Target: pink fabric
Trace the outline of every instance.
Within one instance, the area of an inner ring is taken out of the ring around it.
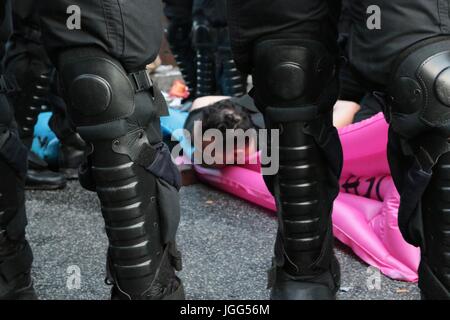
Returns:
[[[416,282],[418,278],[417,273],[419,261],[419,249],[407,244],[403,239],[398,227],[397,218],[399,203],[399,195],[391,178],[386,153],[388,126],[382,114],[378,114],[370,119],[347,127],[339,131],[344,152],[344,166],[341,181],[341,192],[335,202],[333,213],[334,234],[339,240],[347,245],[365,262],[380,269],[382,273],[394,279],[412,282]],[[275,201],[265,185],[260,172],[260,165],[247,165],[243,166],[230,166],[220,170],[206,168],[199,166],[194,166],[200,180],[224,191],[268,209],[272,211],[276,211]]]

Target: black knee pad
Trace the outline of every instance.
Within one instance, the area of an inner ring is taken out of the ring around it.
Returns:
[[[149,128],[150,124],[157,127],[150,133],[158,135],[159,125],[157,119],[162,115],[167,115],[167,107],[161,93],[153,83],[146,70],[128,73],[119,61],[113,58],[103,51],[93,48],[79,48],[61,54],[59,60],[59,70],[64,89],[64,93],[69,101],[68,112],[72,120],[85,140],[114,138],[119,137],[139,128]],[[103,133],[96,137],[94,125]],[[110,128],[106,131],[105,126]],[[109,134],[104,135],[108,130]]]
[[[255,99],[258,104],[263,106],[267,115],[280,122],[303,121],[314,118],[319,114],[331,111],[337,98],[338,90],[334,57],[330,55],[320,43],[313,41],[290,39],[269,39],[257,43],[254,50],[255,69],[253,74],[255,89]]]
[[[214,49],[217,45],[217,36],[214,28],[209,23],[205,17],[199,17],[194,20],[193,25],[193,29],[192,34],[194,47],[204,49]]]
[[[77,49],[68,51],[62,54],[59,59],[59,69],[61,78],[65,92],[69,101],[68,110],[71,117],[76,126],[90,126],[105,123],[113,122],[117,120],[126,118],[134,113],[135,105],[135,91],[127,73],[122,66],[121,63],[102,51],[95,49],[87,48],[85,49]]]
[[[176,47],[192,46],[192,22],[180,24],[175,22],[170,22],[167,29],[167,39],[170,45]]]
[[[444,136],[450,136],[450,36],[432,38],[418,43],[405,50],[394,63],[389,89],[390,120],[394,130],[405,137],[410,138],[427,131],[439,132]]]
[[[432,38],[416,43],[399,55],[393,66],[391,79],[388,89],[388,109],[386,115],[391,125],[388,153],[391,166],[392,175],[402,197],[399,214],[399,223],[401,231],[408,242],[418,246],[423,244],[422,211],[421,199],[433,174],[433,168],[441,156],[450,150],[447,140],[450,135],[450,93],[449,89],[450,79],[450,36]]]

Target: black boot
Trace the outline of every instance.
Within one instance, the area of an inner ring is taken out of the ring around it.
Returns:
[[[0,300],[36,300],[37,298],[33,285],[33,281],[31,277],[31,271],[32,255],[30,247],[26,241],[16,242],[12,242],[6,238],[6,233],[0,235]]]
[[[26,179],[26,183],[25,187],[29,190],[53,190],[62,189],[66,187],[67,181],[65,177],[62,173],[52,171],[48,168],[48,164],[37,155],[30,150],[28,160],[28,170]]]

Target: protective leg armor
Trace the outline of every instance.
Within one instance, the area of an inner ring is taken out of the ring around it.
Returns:
[[[34,43],[29,40],[31,44],[22,43],[23,39],[16,42],[12,49],[7,51],[5,66],[5,73],[16,77],[20,90],[12,99],[15,111],[15,117],[18,124],[20,136],[26,145],[30,148],[33,140],[34,128],[43,105],[48,105],[46,99],[50,92],[50,76],[51,68],[42,45]],[[21,53],[14,52],[16,47],[18,51],[20,46]],[[26,50],[25,54],[22,50]]]
[[[108,281],[113,284],[112,299],[183,299],[183,288],[180,280],[175,274],[175,269],[181,270],[181,259],[175,245],[175,235],[180,218],[178,202],[179,174],[172,162],[167,148],[162,144],[159,123],[159,116],[167,112],[162,95],[152,83],[145,70],[128,74],[120,63],[102,51],[92,48],[79,48],[62,53],[59,58],[59,70],[64,89],[69,101],[68,111],[81,136],[91,147],[87,161],[81,171],[81,180],[83,185],[91,190],[96,191],[100,200],[109,243],[108,256]]]
[[[394,65],[389,98],[388,118],[391,124],[389,149],[389,158],[392,174],[401,196],[401,203],[399,211],[399,226],[406,240],[412,244],[421,247],[421,263],[419,269],[419,285],[425,298],[430,299],[450,299],[450,146],[448,141],[450,134],[450,37],[438,37],[425,40],[412,46],[402,53]]]
[[[272,289],[271,299],[307,300],[312,299],[334,299],[340,282],[339,266],[333,254],[333,241],[331,215],[333,202],[338,193],[338,184],[342,163],[342,151],[337,131],[332,125],[332,109],[337,97],[338,90],[335,71],[335,61],[318,42],[293,39],[282,40],[265,40],[257,44],[254,51],[255,71],[253,75],[255,87],[254,97],[257,104],[265,116],[267,128],[280,130],[280,146],[271,146],[271,152],[279,152],[280,160],[280,169],[278,175],[271,177],[265,177],[269,188],[275,196],[278,207],[279,225],[273,267],[269,275],[269,285]]]
[[[8,84],[8,80],[1,74],[0,79],[0,201],[0,299],[36,299],[30,274],[33,257],[31,249],[25,238],[25,228],[27,223],[25,211],[25,203],[24,188],[27,165],[27,150],[18,137],[18,133],[13,124],[13,113],[6,94],[12,91],[12,86]]]
[[[219,60],[221,64],[221,93],[226,96],[230,96],[235,97],[244,95],[247,91],[246,84],[247,86],[247,77],[238,70],[232,55],[231,46],[229,39],[229,35],[228,28],[223,28],[219,30],[219,46],[218,50]]]
[[[217,44],[217,40],[213,30],[205,18],[199,17],[194,21],[193,28],[193,41],[196,52],[196,60],[197,66],[196,70],[197,78],[197,85],[196,96],[199,97],[214,95],[216,90],[215,81],[215,55]]]
[[[170,47],[185,82],[189,89],[190,95],[190,99],[195,99],[196,87],[196,55],[192,41],[192,24],[190,23],[180,25],[175,22],[170,22],[167,32],[167,36]]]
[[[43,111],[44,106],[50,108],[49,94],[50,96],[51,73],[53,69],[40,38],[40,29],[36,26],[30,26],[29,23],[21,20],[18,15],[15,15],[15,23],[16,29],[14,35],[10,38],[8,49],[5,58],[5,71],[9,77],[15,77],[19,86],[20,90],[12,96],[12,102],[21,140],[30,150],[32,145],[34,136],[34,128],[37,122],[39,114]],[[43,189],[47,190],[64,188],[66,184],[66,180],[63,175],[49,170],[46,162],[41,159],[34,152],[29,152],[29,169],[27,175],[26,188],[31,189]]]

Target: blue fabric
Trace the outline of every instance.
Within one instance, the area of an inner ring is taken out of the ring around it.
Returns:
[[[60,143],[58,139],[49,126],[49,121],[52,115],[52,112],[44,112],[39,115],[38,121],[35,127],[34,138],[32,146],[32,150],[40,157],[50,164],[56,164],[58,161],[59,147]]]
[[[60,142],[49,126],[49,121],[52,115],[51,112],[40,113],[35,129],[34,138],[32,146],[32,150],[43,159],[50,164],[55,164],[58,160],[58,155]],[[179,141],[184,151],[187,156],[192,156],[193,150],[191,142],[186,140],[183,134],[183,128],[189,114],[189,112],[177,110],[178,109],[169,108],[169,116],[161,117],[161,126],[164,138],[172,138],[176,141]]]
[[[192,157],[194,150],[191,144],[191,141],[188,141],[183,134],[183,129],[186,121],[188,117],[189,113],[188,111],[181,111],[173,108],[169,108],[169,116],[161,117],[161,125],[164,137],[174,139],[175,141],[179,141],[185,153],[188,157]]]

